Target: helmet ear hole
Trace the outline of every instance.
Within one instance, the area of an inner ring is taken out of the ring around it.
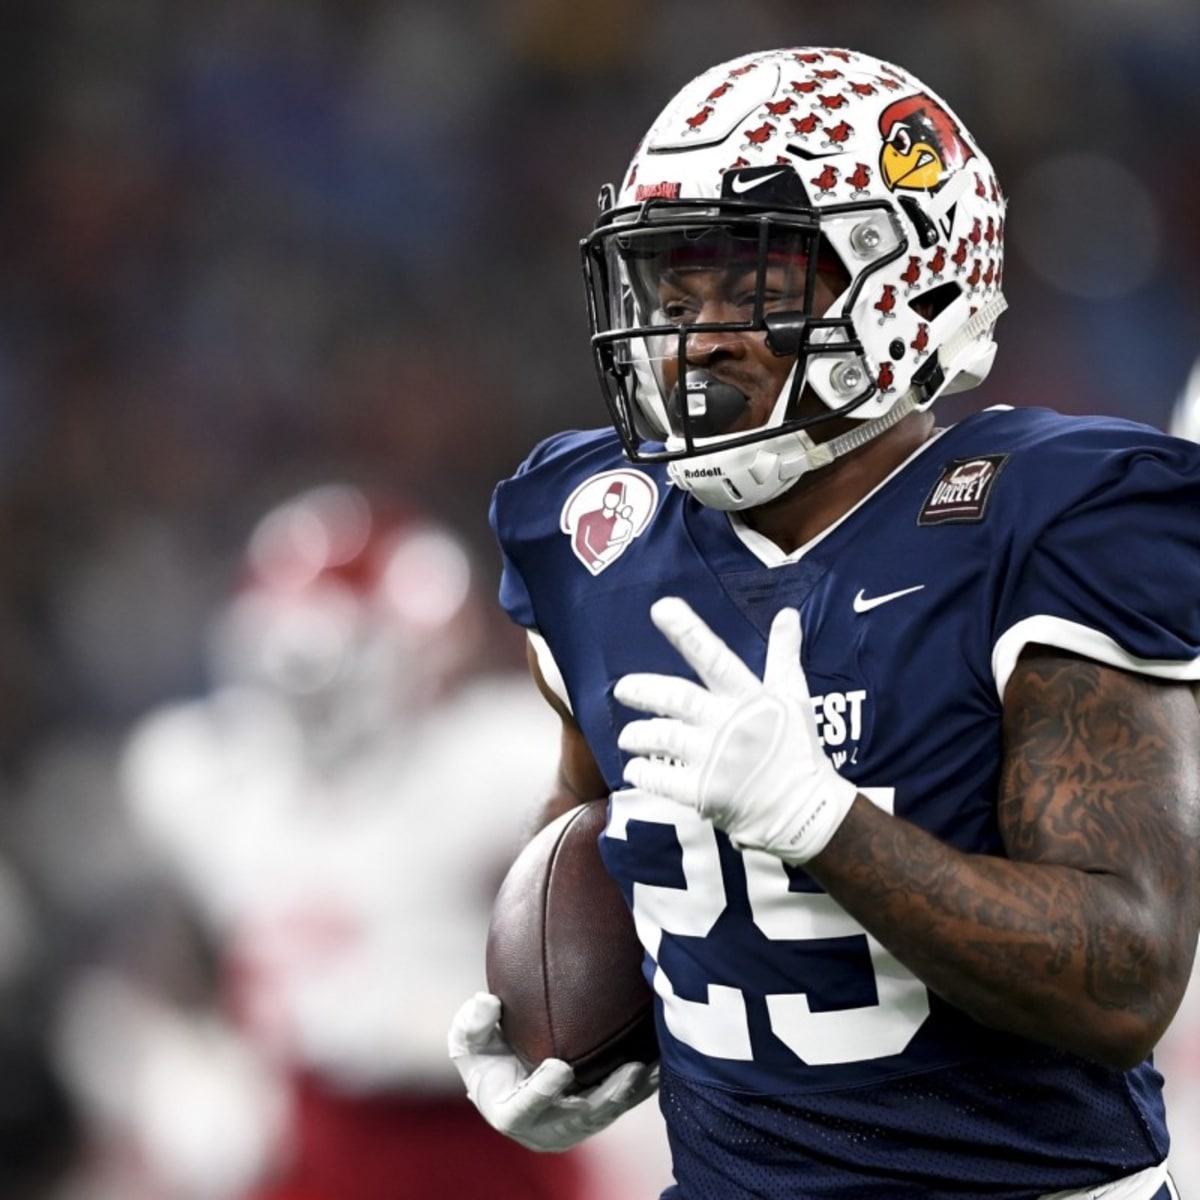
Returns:
[[[924,320],[932,321],[942,314],[963,292],[958,282],[950,281],[927,291],[908,302],[910,307]]]

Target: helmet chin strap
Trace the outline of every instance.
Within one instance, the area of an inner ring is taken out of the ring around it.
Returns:
[[[915,411],[924,410],[962,374],[975,374],[977,383],[987,372],[991,355],[969,361],[971,348],[989,330],[1006,305],[1002,295],[992,298],[946,340],[924,370],[913,377],[910,387],[881,416],[856,423],[852,429],[818,444],[805,429],[781,433],[750,446],[708,450],[689,467],[672,462],[667,470],[673,481],[708,506],[728,511],[750,508],[776,498],[805,474],[826,466],[873,440]],[[744,399],[738,390],[719,385],[704,372],[697,372],[671,400],[678,408],[687,403],[692,419],[698,423],[708,418],[721,422],[741,409]],[[789,383],[784,384],[778,404],[790,393]]]
[[[804,429],[796,432],[794,446],[767,453],[776,460],[771,466],[779,480],[790,483],[809,471],[823,467],[874,439],[913,411],[926,408],[954,379],[946,371],[952,371],[965,351],[991,328],[1008,306],[1002,295],[997,295],[986,303],[953,334],[947,338],[930,364],[933,369],[923,381],[916,381],[885,414],[857,425],[852,429],[826,442],[816,444]],[[757,461],[749,467],[751,475],[756,478]]]
[[[917,389],[911,388],[882,416],[858,424],[852,429],[825,442],[816,443],[804,429],[793,434],[795,445],[767,453],[775,459],[774,472],[781,481],[791,482],[810,471],[826,466],[846,454],[863,446],[893,426],[918,407]],[[751,476],[756,474],[757,462],[750,467]]]
[[[776,498],[806,473],[824,466],[875,438],[919,407],[918,389],[911,389],[889,411],[823,443],[816,443],[804,429],[782,433],[760,443],[715,452],[697,459],[671,462],[667,471],[676,485],[691,493],[705,506],[724,511],[738,511],[758,506]]]

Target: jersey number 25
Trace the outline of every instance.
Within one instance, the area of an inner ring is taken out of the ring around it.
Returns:
[[[804,991],[767,995],[766,1002],[772,1032],[803,1062],[816,1066],[866,1061],[902,1053],[930,1013],[927,988],[826,894],[792,892],[783,864],[772,855],[751,850],[742,855],[753,922],[768,939],[794,942],[848,938],[865,939],[875,979],[877,1003],[865,1006],[814,1012]],[[681,847],[685,888],[633,883],[633,916],[640,939],[655,963],[653,986],[662,1000],[665,1023],[673,1036],[704,1055],[748,1062],[754,1058],[745,995],[740,988],[709,983],[705,1001],[679,997],[659,960],[663,933],[700,938],[708,936],[727,905],[716,834],[710,824],[677,803],[629,790],[614,793],[605,837],[626,840],[630,821],[660,823],[673,827]],[[861,793],[887,812],[894,808],[893,788],[860,788]]]

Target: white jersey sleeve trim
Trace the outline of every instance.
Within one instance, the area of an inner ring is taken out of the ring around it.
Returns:
[[[998,696],[1002,701],[1007,684],[1021,652],[1028,644],[1042,644],[1073,652],[1107,665],[1165,680],[1192,682],[1200,680],[1200,658],[1188,661],[1143,659],[1130,654],[1106,634],[1087,626],[1062,618],[1046,615],[1038,615],[1021,620],[1004,632],[995,644],[992,654],[992,668]]]
[[[1177,1198],[1178,1194],[1168,1174],[1166,1161],[1135,1173],[1113,1183],[1076,1190],[1069,1190],[1045,1195],[1039,1200],[1152,1200],[1166,1182],[1173,1197]]]
[[[538,666],[544,680],[555,696],[565,705],[566,709],[574,715],[564,680],[550,649],[544,638],[535,630],[527,630],[527,636],[535,654]]]

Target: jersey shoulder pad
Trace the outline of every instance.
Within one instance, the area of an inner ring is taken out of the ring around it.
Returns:
[[[996,479],[994,504],[1001,509],[1010,508],[1014,523],[1032,531],[1080,504],[1122,506],[1138,495],[1167,493],[1174,485],[1193,489],[1200,467],[1200,447],[1168,436],[1150,426],[1126,419],[1067,415],[1044,409],[987,409],[956,426],[945,446],[955,463],[974,456],[991,459],[1003,479]],[[1152,480],[1142,468],[1153,461]]]
[[[514,477],[520,477],[539,470],[552,469],[562,470],[571,468],[574,464],[599,462],[607,464],[611,459],[622,460],[620,443],[615,431],[610,428],[562,431],[545,439],[536,445],[517,470]]]

